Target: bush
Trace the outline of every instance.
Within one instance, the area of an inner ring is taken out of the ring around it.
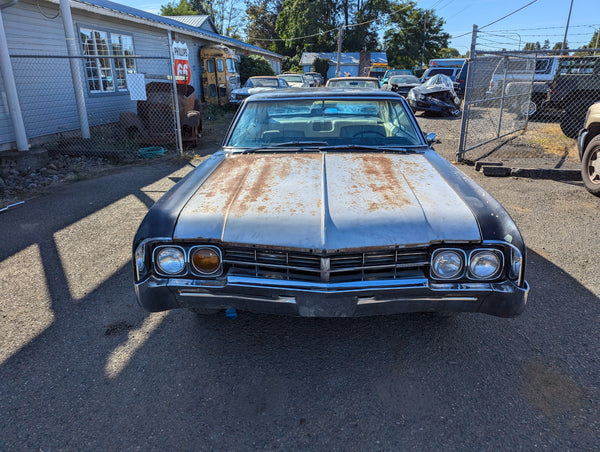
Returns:
[[[240,80],[242,85],[246,82],[248,78],[255,76],[269,76],[276,75],[271,65],[265,57],[254,55],[249,56],[242,56],[239,64]]]
[[[316,58],[313,63],[314,68],[315,72],[317,72],[323,76],[323,80],[327,80],[327,76],[329,68],[329,60],[325,58]]]

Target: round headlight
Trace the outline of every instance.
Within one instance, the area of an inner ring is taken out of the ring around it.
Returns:
[[[206,275],[212,274],[218,271],[221,265],[221,258],[219,252],[213,248],[198,248],[193,251],[191,257],[191,263],[195,271]]]
[[[464,260],[462,252],[455,250],[440,250],[434,254],[432,261],[431,268],[433,274],[436,278],[443,279],[452,279],[460,276],[464,267]]]
[[[176,275],[182,273],[185,267],[185,254],[181,248],[173,247],[163,247],[158,250],[156,254],[156,264],[160,272],[169,275]]]
[[[490,279],[495,277],[501,271],[501,259],[498,253],[490,250],[485,250],[483,251],[477,251],[471,256],[469,264],[469,270],[472,276],[479,279]]]

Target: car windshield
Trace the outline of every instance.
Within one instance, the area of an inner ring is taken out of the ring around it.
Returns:
[[[300,98],[276,100],[256,100],[245,105],[233,127],[225,146],[234,148],[277,147],[283,151],[285,147],[320,146],[379,146],[392,147],[423,146],[422,134],[414,125],[411,114],[407,111],[404,103],[399,99],[315,99]]]
[[[249,78],[243,86],[249,88],[258,87],[269,87],[278,88],[278,80],[274,78]]]
[[[288,82],[289,83],[303,83],[303,79],[301,75],[282,75],[284,76],[279,76]]]
[[[340,88],[380,88],[378,80],[358,80],[349,78],[347,79],[331,80],[328,84],[329,87]]]
[[[390,84],[409,83],[416,83],[416,84],[420,83],[419,79],[415,76],[402,75],[400,76],[395,76],[391,77],[389,82]]]

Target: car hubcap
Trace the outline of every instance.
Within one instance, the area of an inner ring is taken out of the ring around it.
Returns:
[[[599,160],[600,148],[591,152],[589,161],[588,166],[588,173],[590,181],[595,184],[600,184],[600,158]]]
[[[522,107],[521,111],[524,116],[532,116],[536,111],[536,105],[534,102],[530,101],[529,102],[525,102],[522,106]]]

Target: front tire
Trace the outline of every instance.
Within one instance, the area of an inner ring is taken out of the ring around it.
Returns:
[[[595,196],[600,196],[600,135],[597,135],[589,142],[582,157],[581,166],[581,171],[582,179],[587,190]]]

